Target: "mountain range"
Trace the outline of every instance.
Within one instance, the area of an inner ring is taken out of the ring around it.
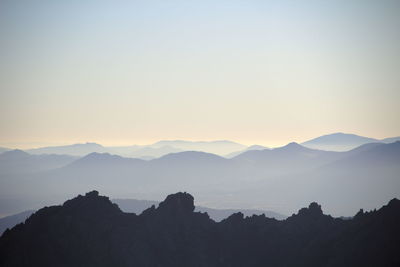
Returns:
[[[302,143],[305,146],[311,148],[332,151],[345,151],[353,149],[364,144],[371,143],[392,143],[400,140],[400,137],[396,137],[381,139],[381,140],[373,138],[365,137],[353,134],[339,133],[330,134],[321,136]]]
[[[359,210],[353,218],[341,219],[324,214],[319,204],[313,202],[306,208],[302,208],[295,214],[282,221],[259,215],[245,218],[242,213],[236,213],[218,223],[210,219],[207,213],[195,212],[194,199],[189,193],[178,193],[168,196],[157,207],[153,206],[139,215],[123,212],[106,197],[98,195],[98,191],[92,191],[83,196],[79,195],[61,205],[42,208],[27,219],[10,230],[6,230],[0,238],[0,266],[9,266],[175,266],[324,266],[400,266],[400,256],[398,252],[400,236],[400,201],[395,198],[378,210],[367,212]]]
[[[137,145],[113,147],[106,147],[99,144],[93,143],[76,144],[70,145],[46,147],[25,150],[31,154],[59,154],[77,156],[83,156],[94,152],[99,153],[107,153],[114,154],[126,157],[146,159],[151,159],[163,156],[172,153],[187,151],[199,151],[223,155],[239,151],[246,149],[246,146],[230,141],[194,141],[174,140],[176,141],[164,140],[166,141],[161,141],[148,145]]]
[[[197,151],[215,154],[229,158],[234,157],[244,152],[252,150],[263,150],[268,149],[268,147],[257,145],[246,146],[235,142],[225,140],[215,141],[196,141],[174,140],[163,140],[152,144],[146,145],[116,146],[111,146],[107,147],[96,143],[87,143],[59,146],[43,147],[31,149],[27,149],[26,152],[37,155],[44,154],[52,154],[78,156],[84,156],[93,152],[100,153],[108,153],[125,157],[138,158],[148,160],[160,157],[172,153],[187,151]],[[391,143],[400,140],[400,137],[393,137],[380,140],[372,138],[360,136],[352,134],[339,133],[335,133],[318,137],[300,144],[309,148],[332,151],[347,151],[367,143]],[[6,148],[0,148],[0,153],[10,150]]]
[[[195,195],[199,206],[210,207],[218,209],[244,209],[273,211],[283,214],[290,214],[301,206],[315,200],[323,204],[330,213],[336,216],[349,216],[359,208],[372,209],[382,205],[390,199],[400,195],[400,142],[390,143],[370,143],[349,151],[338,152],[310,149],[294,142],[279,148],[247,151],[229,159],[211,153],[188,151],[169,154],[153,160],[132,159],[106,153],[92,153],[83,157],[77,157],[54,155],[33,155],[20,151],[10,151],[0,155],[0,215],[13,214],[27,210],[37,209],[44,205],[54,204],[74,194],[94,188],[105,192],[114,198],[131,198],[161,200],[168,192],[189,191]],[[30,162],[41,163],[36,165]]]

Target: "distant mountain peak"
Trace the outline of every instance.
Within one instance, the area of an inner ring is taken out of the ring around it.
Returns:
[[[291,143],[287,144],[287,147],[291,147],[289,146],[296,147],[301,147],[301,145],[300,145],[296,142],[289,142]]]
[[[334,133],[323,135],[321,137],[337,136],[350,136],[359,137],[363,137],[355,134],[349,133],[340,132],[336,132]]]
[[[318,143],[335,144],[346,144],[356,142],[360,144],[379,141],[379,140],[372,138],[361,136],[354,134],[338,132],[336,133],[335,133],[323,135],[307,141],[302,144],[306,144]]]
[[[292,142],[282,147],[276,148],[274,149],[285,150],[307,150],[309,149],[295,142]]]
[[[334,133],[320,136],[302,143],[302,145],[310,148],[326,150],[337,151],[347,151],[357,147],[364,144],[377,142],[381,142],[380,140],[348,133],[336,132],[338,133]]]

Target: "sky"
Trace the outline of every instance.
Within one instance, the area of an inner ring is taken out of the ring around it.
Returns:
[[[96,142],[105,145],[147,144],[164,139],[207,140],[231,140],[247,144],[282,145],[292,141],[300,142],[325,134],[336,132],[353,133],[376,138],[398,136],[400,132],[399,116],[400,112],[400,1],[384,0],[333,0],[320,1],[314,0],[182,1],[0,0],[0,146],[22,148],[83,142]]]

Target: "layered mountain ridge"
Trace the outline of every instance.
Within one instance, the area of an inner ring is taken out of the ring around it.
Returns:
[[[352,216],[359,208],[370,209],[383,205],[388,199],[399,197],[400,180],[398,176],[400,169],[400,141],[388,144],[380,143],[365,144],[352,150],[344,152],[327,151],[308,148],[296,143],[291,143],[281,148],[247,151],[231,159],[209,153],[194,151],[172,153],[157,159],[149,160],[126,158],[106,153],[93,153],[79,158],[62,155],[33,155],[20,151],[11,151],[0,154],[0,214],[14,214],[27,210],[36,210],[42,206],[57,203],[68,197],[93,188],[103,191],[115,198],[131,198],[159,200],[169,192],[185,191],[192,192],[196,197],[199,206],[212,207],[218,209],[270,210],[283,214],[289,214],[311,201],[315,200],[323,204],[325,209],[336,216]],[[43,193],[44,186],[49,192]],[[338,191],[342,197],[337,197]]]
[[[186,151],[198,151],[215,154],[229,158],[231,158],[247,151],[270,149],[264,146],[258,145],[248,146],[228,140],[204,141],[169,140],[162,140],[152,144],[144,145],[112,146],[105,146],[91,142],[59,146],[40,147],[26,150],[28,153],[37,155],[44,154],[52,154],[78,156],[83,156],[94,152],[99,153],[109,153],[125,157],[145,159],[147,160],[161,157],[170,153],[174,153]],[[400,137],[392,137],[381,139],[370,138],[353,134],[338,132],[317,137],[300,144],[309,148],[332,151],[347,151],[367,143],[392,143],[400,140]],[[0,153],[12,149],[4,148],[0,148]]]

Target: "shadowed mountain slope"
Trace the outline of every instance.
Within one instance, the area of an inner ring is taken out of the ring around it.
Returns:
[[[139,215],[124,213],[106,197],[100,196],[95,190],[83,196],[79,196],[66,202],[61,206],[46,207],[33,214],[26,222],[6,231],[0,238],[0,266],[7,266],[398,266],[400,262],[398,247],[400,239],[400,200],[394,199],[377,211],[367,212],[360,211],[353,219],[343,220],[324,215],[318,203],[312,203],[284,221],[279,221],[262,216],[245,217],[239,212],[218,223],[213,222],[206,213],[194,212],[194,198],[186,193],[179,193],[168,196],[157,208],[153,206]]]
[[[25,221],[34,211],[32,210],[28,210],[30,211],[25,211],[20,213],[9,216],[8,216],[1,218],[0,219],[0,236],[7,228],[11,228],[20,223]]]
[[[307,170],[326,164],[340,158],[343,154],[336,152],[319,150],[308,148],[293,142],[285,146],[273,149],[247,151],[233,158],[233,161],[239,164],[249,164],[255,167],[261,167],[271,172],[285,173],[286,172],[295,172]]]
[[[250,146],[245,149],[238,151],[233,152],[226,155],[224,156],[227,158],[232,158],[241,154],[248,151],[258,150],[262,150],[269,149],[269,148],[264,146],[258,145],[253,145],[251,146]]]
[[[19,173],[26,173],[36,171],[41,171],[53,169],[65,166],[71,163],[77,159],[76,157],[65,155],[54,155],[50,154],[38,155],[32,155],[21,150],[10,150],[0,154],[0,174]]]

